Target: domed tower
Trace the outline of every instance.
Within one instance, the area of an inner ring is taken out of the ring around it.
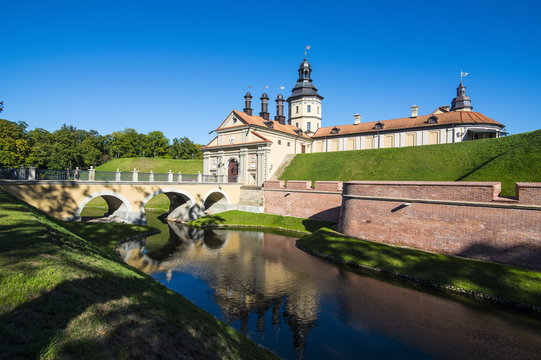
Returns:
[[[463,84],[462,79],[457,89],[457,95],[452,101],[451,111],[470,111],[474,108],[471,105],[471,99],[466,94],[466,88]]]
[[[288,123],[301,129],[305,132],[310,131],[315,132],[322,124],[322,103],[323,97],[318,94],[317,89],[312,83],[311,74],[312,70],[309,62],[305,57],[298,70],[299,77],[290,97],[287,100],[289,107]]]

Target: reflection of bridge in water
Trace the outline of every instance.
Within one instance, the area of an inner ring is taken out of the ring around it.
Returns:
[[[395,341],[419,350],[418,359],[430,354],[438,358],[468,359],[489,353],[495,358],[529,358],[541,351],[541,334],[522,324],[517,315],[497,317],[494,309],[489,313],[452,300],[355,274],[304,253],[296,248],[294,239],[279,235],[256,232],[217,230],[203,231],[171,224],[168,237],[158,240],[134,241],[122,245],[120,252],[127,263],[175,287],[182,294],[190,298],[191,282],[187,282],[185,273],[202,280],[213,290],[210,295],[228,321],[250,335],[255,341],[283,337],[291,331],[294,358],[323,358],[327,357],[358,358],[360,353],[367,358],[386,358],[373,352],[374,335],[386,337],[384,347]],[[193,297],[200,299],[202,295],[198,293]]]
[[[200,230],[183,226],[176,223],[170,223],[170,241],[161,248],[149,251],[145,240],[137,240],[125,243],[119,249],[119,253],[126,263],[149,274],[164,272],[169,282],[173,280],[175,271],[188,271],[203,279],[213,287],[215,300],[229,322],[239,320],[241,324],[241,330],[247,332],[251,312],[255,314],[258,331],[263,331],[265,327],[265,313],[271,312],[271,325],[275,325],[284,319],[291,330],[295,348],[302,353],[307,334],[316,322],[319,302],[319,296],[316,287],[300,272],[285,266],[278,261],[270,261],[277,255],[272,253],[272,246],[277,240],[295,248],[292,239],[283,236],[258,232],[239,232],[223,230]]]

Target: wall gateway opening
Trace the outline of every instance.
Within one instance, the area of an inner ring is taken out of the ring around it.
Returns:
[[[239,165],[237,160],[236,159],[232,159],[229,161],[228,168],[228,182],[236,182],[239,170]]]

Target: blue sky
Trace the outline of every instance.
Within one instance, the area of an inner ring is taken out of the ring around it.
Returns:
[[[31,128],[41,127],[51,131],[66,123],[86,130],[94,129],[103,134],[131,127],[141,132],[161,130],[170,138],[187,136],[199,143],[206,143],[213,137],[207,133],[218,126],[231,109],[243,109],[243,95],[249,88],[256,99],[254,109],[259,112],[259,95],[266,90],[271,98],[271,116],[274,116],[274,99],[280,91],[287,97],[295,82],[305,44],[311,44],[309,59],[312,64],[314,83],[325,98],[323,106],[323,127],[353,122],[353,113],[361,113],[365,122],[409,116],[411,104],[419,105],[421,114],[429,113],[438,106],[449,104],[455,94],[461,69],[470,74],[464,81],[474,109],[505,124],[510,133],[518,133],[541,128],[538,112],[541,96],[541,1],[290,1],[276,2],[206,1],[190,2],[154,0],[150,1],[1,1],[2,14],[2,36],[0,44],[0,98],[6,105],[1,117],[13,121],[26,121]]]

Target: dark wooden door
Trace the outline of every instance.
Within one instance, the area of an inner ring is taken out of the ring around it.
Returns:
[[[235,160],[233,159],[229,161],[228,168],[228,182],[235,182],[237,181],[238,171],[238,162]]]
[[[304,154],[306,150],[306,146],[305,145],[301,145],[301,153],[303,153]]]

